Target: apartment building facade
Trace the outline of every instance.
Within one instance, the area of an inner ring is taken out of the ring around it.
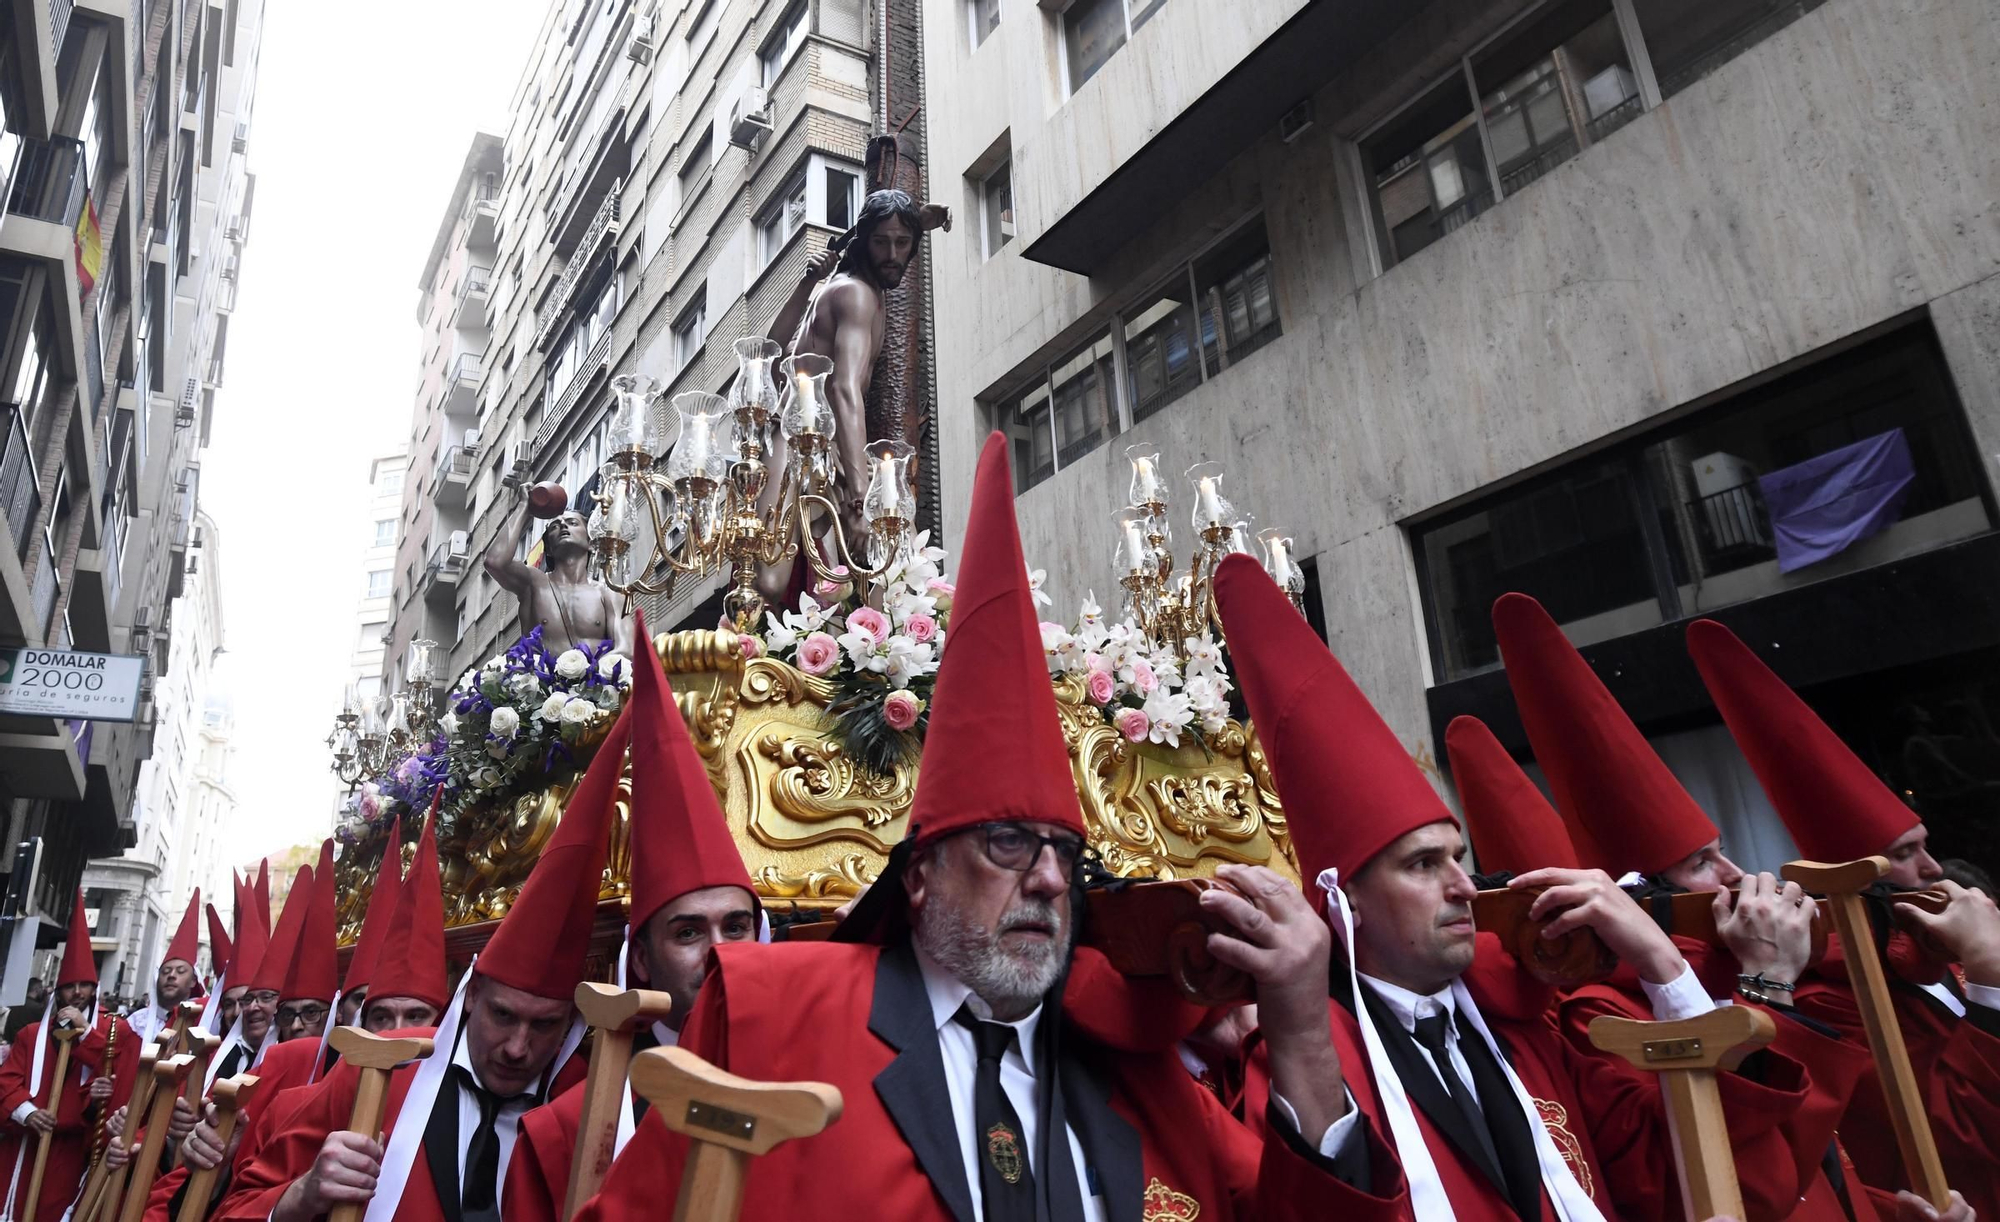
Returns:
[[[1088,590],[1113,594],[1112,516],[1127,503],[1129,444],[1155,443],[1174,470],[1213,458],[1256,525],[1286,528],[1312,572],[1311,610],[1351,672],[1442,787],[1442,727],[1460,712],[1481,715],[1525,761],[1529,751],[1499,665],[1487,609],[1509,588],[1539,596],[1749,863],[1771,868],[1791,847],[1715,716],[1680,641],[1687,620],[1712,614],[1748,638],[1931,823],[1934,849],[1995,864],[1989,795],[2000,782],[2000,554],[1992,469],[2000,450],[2000,183],[1996,25],[1980,0],[1439,0],[1417,7],[1379,1],[969,0],[933,7],[924,42],[927,132],[933,183],[955,178],[964,224],[932,239],[945,536],[958,539],[976,447],[994,426],[1012,436],[1025,549],[1068,616]],[[1908,488],[1880,531],[1803,566],[1788,555],[1761,477],[1810,471],[1870,443],[1900,452]],[[1185,523],[1192,490],[1176,486],[1174,512]]]
[[[420,622],[453,647],[445,674],[452,678],[514,640],[517,604],[482,570],[480,559],[516,518],[518,485],[553,479],[587,512],[601,462],[614,375],[654,376],[670,391],[722,391],[735,373],[734,339],[764,332],[800,280],[806,261],[852,222],[864,192],[867,139],[879,130],[880,74],[873,58],[887,10],[848,0],[573,0],[552,6],[516,94],[504,139],[490,248],[463,218],[462,189],[449,206],[422,288],[426,321],[446,308],[458,343],[478,333],[457,311],[456,283],[485,268],[483,354],[470,418],[452,415],[456,383],[419,393],[396,605],[425,604],[423,615],[399,612],[390,661],[393,679],[405,674],[408,642]],[[713,618],[717,582],[687,582],[646,608],[661,629]],[[418,480],[418,469],[441,456],[448,464],[470,459],[469,488],[447,475]],[[467,562],[433,570],[427,558],[452,548],[458,531],[467,531]],[[530,558],[536,543],[525,530],[501,545]],[[427,321],[424,343],[445,348]]]
[[[355,549],[358,556],[355,614],[351,627],[351,649],[342,706],[350,696],[357,708],[370,708],[381,691],[394,609],[395,576],[409,462],[407,449],[400,446],[380,452],[369,461],[365,520]],[[351,791],[346,784],[333,777],[330,781],[329,800],[336,813]]]
[[[262,0],[14,1],[0,30],[0,172],[7,174],[0,228],[0,383],[6,390],[7,441],[0,455],[0,492],[12,545],[0,551],[0,641],[146,655],[150,661],[135,722],[60,723],[10,716],[0,731],[0,794],[8,845],[41,844],[37,876],[18,880],[25,920],[16,923],[0,1001],[17,996],[30,943],[56,941],[86,861],[135,846],[134,780],[158,727],[153,696],[172,656],[171,602],[185,591],[196,542],[199,460],[212,417],[254,188],[245,160],[261,29]]]

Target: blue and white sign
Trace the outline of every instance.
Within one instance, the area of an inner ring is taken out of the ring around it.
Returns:
[[[108,721],[132,721],[138,712],[138,693],[144,667],[142,657],[35,648],[0,648],[0,713]]]

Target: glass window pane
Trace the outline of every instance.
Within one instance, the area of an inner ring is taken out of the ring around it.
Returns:
[[[1001,0],[970,0],[969,7],[973,45],[976,49],[998,26],[1001,16]]]
[[[1004,406],[998,422],[1001,429],[1009,436],[1013,450],[1013,464],[1018,494],[1053,475],[1055,471],[1048,384],[1045,377],[1037,377],[1033,382]]]
[[[1203,377],[1195,359],[1195,312],[1190,298],[1189,282],[1184,270],[1165,289],[1124,316],[1123,323],[1127,351],[1128,387],[1134,422],[1143,419],[1199,385]]]
[[[1066,466],[1096,448],[1117,431],[1112,348],[1109,332],[1102,333],[1052,368],[1051,374],[1058,467]]]
[[[1126,18],[1123,0],[1078,0],[1063,15],[1065,49],[1068,71],[1068,88],[1073,92],[1081,87],[1126,41]]]
[[[1014,236],[1015,228],[1011,194],[1011,164],[1003,164],[986,182],[983,192],[985,250],[988,256],[1000,250]]]
[[[830,166],[826,170],[825,188],[826,196],[826,224],[830,227],[842,230],[849,228],[854,222],[859,181],[858,176],[848,171]]]
[[[1634,0],[1634,8],[1663,98],[1670,97],[1765,38],[1818,7],[1824,0],[1733,0],[1729,3],[1715,3],[1711,0]]]
[[[1206,371],[1212,377],[1282,334],[1271,281],[1271,263],[1268,239],[1261,218],[1194,262],[1195,283],[1200,303],[1200,339]]]
[[[1383,262],[1387,267],[1406,259],[1484,211],[1493,202],[1475,114],[1462,72],[1454,71],[1362,144],[1365,168],[1374,185]]]

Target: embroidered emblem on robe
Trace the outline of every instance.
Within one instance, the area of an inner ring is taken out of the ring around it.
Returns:
[[[987,1153],[989,1160],[994,1168],[1008,1184],[1018,1183],[1022,1177],[1023,1165],[1018,1139],[1012,1130],[1004,1124],[995,1124],[986,1133]]]
[[[1200,1217],[1201,1207],[1193,1197],[1169,1188],[1157,1177],[1151,1177],[1143,1195],[1142,1222],[1192,1222]]]
[[[1591,1171],[1579,1142],[1567,1127],[1567,1111],[1560,1102],[1535,1098],[1534,1102],[1541,1121],[1584,1193],[1594,1199],[1594,1189]]]

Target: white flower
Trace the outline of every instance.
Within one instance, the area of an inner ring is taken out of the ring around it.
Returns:
[[[1034,607],[1038,609],[1051,604],[1052,599],[1042,591],[1042,586],[1046,578],[1046,569],[1034,569],[1027,573],[1029,589]]]
[[[478,668],[471,668],[460,679],[455,690],[469,692],[476,691],[478,686],[480,673]]]
[[[483,765],[471,771],[470,777],[472,784],[478,788],[492,788],[500,783],[502,774],[499,769],[491,765]]]
[[[632,668],[631,664],[625,656],[615,651],[608,651],[598,661],[598,674],[604,681],[612,681],[619,676],[629,679]]]
[[[1178,748],[1180,731],[1186,728],[1191,719],[1191,709],[1187,696],[1170,692],[1163,686],[1154,690],[1147,698],[1142,708],[1151,722],[1149,740]]]
[[[560,720],[565,723],[575,725],[588,724],[596,715],[596,707],[590,699],[583,697],[571,697],[560,712]]]
[[[556,721],[560,719],[561,714],[569,699],[566,695],[559,693],[552,693],[543,703],[536,716],[543,721]]]
[[[445,733],[448,738],[456,735],[459,725],[459,718],[455,712],[446,712],[439,720],[440,727]]]
[[[482,680],[496,677],[504,672],[505,666],[504,658],[500,655],[495,655],[486,662],[481,669]]]
[[[505,684],[511,694],[524,699],[529,699],[541,693],[543,686],[538,676],[528,672],[522,672],[509,677]]]
[[[801,593],[799,613],[787,613],[786,623],[802,636],[823,629],[827,621],[838,608],[834,606],[823,606],[808,593]]]
[[[576,648],[570,648],[559,655],[553,665],[557,674],[566,680],[575,681],[587,674],[590,668],[590,663],[586,655]]]
[[[1045,621],[1040,624],[1041,640],[1051,674],[1061,673],[1069,668],[1069,659],[1078,652],[1075,639],[1061,625]]]
[[[914,615],[936,616],[937,599],[923,592],[921,588],[897,585],[889,588],[884,596],[883,609],[890,614],[895,624],[900,626]]]
[[[937,661],[928,645],[919,644],[904,636],[894,635],[883,646],[886,661],[885,672],[892,688],[899,689],[907,688],[915,679],[937,670]]]
[[[765,636],[765,642],[768,652],[775,655],[789,652],[795,648],[800,638],[800,633],[788,623],[796,617],[790,613],[782,620],[774,612],[766,612],[767,630]]]
[[[1088,593],[1080,608],[1077,637],[1086,650],[1099,651],[1107,640],[1109,632],[1103,612],[1092,591]]]
[[[520,729],[521,719],[517,710],[507,705],[495,708],[490,717],[489,727],[492,734],[504,738],[512,738]]]
[[[1223,669],[1223,660],[1220,648],[1208,634],[1186,638],[1184,645],[1187,657],[1186,672],[1190,679],[1205,675],[1220,674]]]

